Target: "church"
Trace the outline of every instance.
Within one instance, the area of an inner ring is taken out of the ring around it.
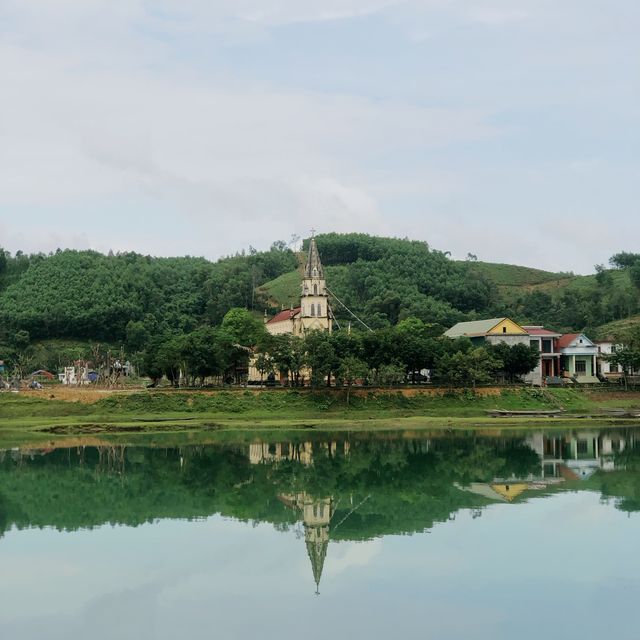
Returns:
[[[315,237],[310,238],[308,254],[302,278],[300,306],[282,311],[266,322],[266,329],[271,335],[291,334],[302,337],[306,332],[316,330],[331,332],[333,323],[323,266],[320,257]]]

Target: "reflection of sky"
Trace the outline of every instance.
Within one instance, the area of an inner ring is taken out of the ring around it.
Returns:
[[[425,535],[393,536],[364,543],[330,543],[319,597],[313,596],[315,588],[303,540],[292,531],[282,534],[266,523],[255,527],[217,517],[195,522],[167,520],[134,528],[105,526],[94,530],[66,533],[49,530],[11,530],[0,542],[0,564],[4,578],[0,586],[0,626],[3,638],[35,639],[90,638],[94,640],[140,638],[356,638],[540,638],[638,637],[631,624],[640,580],[640,562],[635,551],[640,532],[640,518],[616,510],[593,492],[559,494],[518,504],[501,504],[490,507],[476,520],[466,511]]]

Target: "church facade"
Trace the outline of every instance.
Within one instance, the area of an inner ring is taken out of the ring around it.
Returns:
[[[320,257],[315,238],[311,237],[309,245],[309,249],[301,284],[301,294],[300,303],[298,307],[281,311],[266,322],[266,330],[273,335],[291,334],[302,337],[306,332],[316,330],[331,332],[333,327],[332,317],[323,266]]]

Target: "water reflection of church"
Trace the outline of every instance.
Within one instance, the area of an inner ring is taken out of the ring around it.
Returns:
[[[524,437],[518,441],[536,453],[540,462],[538,468],[527,475],[494,478],[489,482],[472,482],[467,485],[456,485],[460,489],[483,497],[491,502],[512,502],[519,499],[524,499],[542,490],[549,491],[563,486],[568,482],[588,480],[596,471],[607,472],[615,470],[615,455],[636,444],[636,435],[613,432],[577,431],[570,434],[536,432]],[[305,492],[280,494],[277,499],[300,514],[304,531],[305,543],[318,593],[332,528],[334,532],[341,523],[331,524],[337,508],[333,496],[318,497]],[[347,441],[330,440],[324,441],[254,443],[249,446],[249,460],[251,464],[276,464],[287,461],[309,466],[313,464],[314,456],[349,457],[351,444]],[[442,438],[436,438],[412,441],[412,448],[423,453],[438,449]],[[476,518],[481,510],[475,509],[473,513]]]
[[[313,575],[316,586],[316,594],[319,594],[319,587],[323,570],[329,542],[329,530],[334,511],[334,506],[332,497],[316,498],[306,493],[306,492],[295,494],[285,494],[278,496],[285,505],[302,513],[305,542],[308,555],[312,568]]]
[[[316,594],[319,594],[319,588],[330,538],[330,526],[335,510],[333,497],[314,497],[305,491],[293,494],[279,494],[278,499],[285,505],[301,514],[304,531],[305,543],[316,587]],[[304,442],[252,443],[249,448],[249,459],[251,464],[267,464],[285,461],[293,461],[308,466],[313,463],[314,455],[322,454],[333,457],[337,455],[348,456],[350,449],[349,441],[332,440],[319,442]]]
[[[249,459],[251,464],[256,464],[278,462],[287,460],[298,462],[306,466],[311,465],[313,461],[313,455],[321,452],[332,457],[339,455],[348,456],[350,449],[349,441],[338,441],[334,440],[327,442],[308,442],[292,443],[288,442],[270,443],[254,443],[249,446]]]

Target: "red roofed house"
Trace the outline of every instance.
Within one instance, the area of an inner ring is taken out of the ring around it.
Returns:
[[[287,309],[280,312],[270,319],[266,321],[266,327],[269,333],[273,335],[288,334],[299,335],[301,327],[300,318],[301,307],[297,307],[295,308]]]
[[[597,368],[598,347],[585,335],[581,333],[572,333],[563,335],[558,340],[558,348],[561,354],[561,366],[565,377],[573,378],[579,383],[598,383],[600,379],[596,378]]]
[[[561,355],[557,344],[562,334],[543,328],[545,327],[537,326],[523,326],[523,329],[528,333],[530,346],[535,346],[538,350],[540,354],[540,364],[529,374],[525,377],[526,381],[535,384],[550,383],[561,376],[561,368],[560,363]]]

